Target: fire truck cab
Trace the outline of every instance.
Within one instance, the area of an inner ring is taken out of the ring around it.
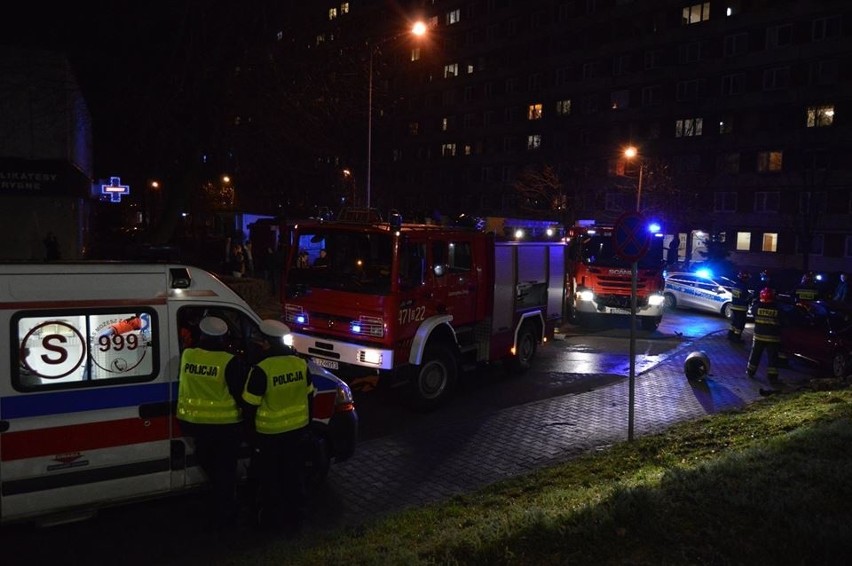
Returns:
[[[522,229],[520,221],[492,220],[473,227],[402,223],[397,216],[396,222],[308,222],[294,226],[282,300],[286,321],[293,331],[295,349],[345,378],[373,376],[383,382],[408,385],[411,400],[421,409],[433,409],[451,393],[462,367],[497,361],[506,362],[513,371],[522,372],[529,367],[539,344],[551,337],[562,316],[565,246],[558,235],[547,236],[546,226],[527,223]]]

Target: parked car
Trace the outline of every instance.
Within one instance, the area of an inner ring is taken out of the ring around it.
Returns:
[[[794,356],[829,370],[833,377],[844,379],[852,373],[852,305],[827,301],[807,301],[784,307],[782,311],[782,346],[789,356]]]
[[[677,308],[694,309],[712,313],[720,314],[729,319],[731,318],[731,309],[732,295],[730,290],[736,283],[729,278],[717,276],[716,277],[700,272],[673,272],[666,275],[664,290],[664,299],[666,308]]]

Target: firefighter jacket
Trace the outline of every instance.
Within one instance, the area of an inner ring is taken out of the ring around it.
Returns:
[[[310,399],[314,390],[307,364],[303,359],[293,355],[273,355],[266,358],[253,367],[246,382],[242,397],[246,403],[257,407],[255,418],[255,429],[259,434],[278,434],[302,428],[308,425],[310,418]]]
[[[754,331],[754,340],[765,342],[780,342],[781,318],[780,311],[776,303],[772,302],[771,303],[759,302],[754,309],[755,322]]]
[[[241,412],[228,384],[229,373],[233,376],[234,356],[230,352],[208,350],[200,348],[188,348],[182,353],[178,397],[177,418],[191,423],[202,424],[231,424],[241,422]]]
[[[751,296],[749,288],[744,281],[738,281],[736,285],[731,289],[732,297],[731,309],[737,311],[747,311]]]
[[[812,284],[807,283],[799,285],[794,291],[795,300],[799,302],[804,301],[810,301],[817,300],[819,295],[817,287]]]

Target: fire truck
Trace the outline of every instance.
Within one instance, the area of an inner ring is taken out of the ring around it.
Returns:
[[[529,368],[538,346],[553,336],[554,330],[562,321],[566,244],[558,224],[500,218],[478,219],[469,226],[403,223],[397,214],[388,222],[350,215],[349,220],[301,222],[291,228],[289,261],[283,277],[282,299],[284,319],[292,331],[296,350],[351,382],[369,377],[375,384],[405,385],[410,400],[420,409],[434,409],[449,396],[463,370],[493,362],[505,363],[512,372],[521,373]]]
[[[613,244],[614,225],[598,225],[593,221],[581,221],[568,230],[569,245],[565,288],[568,320],[583,325],[610,315],[631,315],[632,277],[632,263],[618,256]],[[664,307],[664,261],[663,234],[653,232],[647,253],[637,261],[636,298],[636,313],[644,330],[655,330],[661,321]]]

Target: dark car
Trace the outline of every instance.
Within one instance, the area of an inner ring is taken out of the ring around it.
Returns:
[[[828,301],[807,301],[783,307],[782,346],[789,355],[806,360],[830,371],[833,377],[845,379],[852,369],[852,306]]]

